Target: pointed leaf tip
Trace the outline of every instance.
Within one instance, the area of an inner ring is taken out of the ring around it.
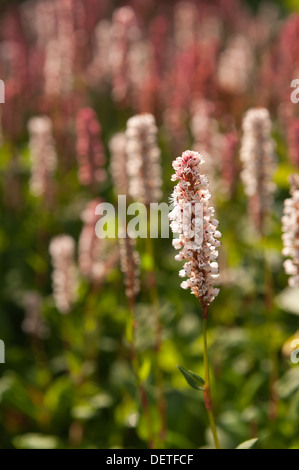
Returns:
[[[255,438],[245,441],[237,446],[236,449],[251,449],[255,447],[255,445],[259,439],[258,438]]]
[[[205,383],[204,379],[194,372],[186,369],[179,365],[177,366],[183,375],[190,387],[197,390],[204,390],[204,387]]]

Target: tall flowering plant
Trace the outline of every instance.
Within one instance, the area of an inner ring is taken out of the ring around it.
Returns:
[[[136,335],[138,323],[136,319],[136,300],[140,290],[140,259],[138,251],[136,249],[136,240],[130,236],[126,227],[126,238],[119,238],[120,254],[120,266],[124,276],[125,291],[129,306],[131,318],[130,346],[131,360],[135,375],[142,412],[145,417],[148,430],[148,444],[149,448],[154,448],[154,439],[152,421],[150,410],[149,402],[146,389],[140,375],[140,367],[138,353],[136,347]]]
[[[75,241],[70,235],[61,235],[52,239],[50,243],[49,250],[51,256],[53,268],[52,279],[54,298],[57,309],[63,314],[69,313],[77,297],[77,270],[74,259],[75,253]]]
[[[272,124],[268,110],[264,108],[254,108],[247,111],[244,117],[242,126],[244,131],[241,146],[240,155],[243,166],[241,176],[244,186],[245,192],[249,199],[249,210],[251,218],[260,235],[264,236],[265,222],[271,211],[273,204],[273,196],[276,188],[273,179],[276,168],[275,145],[271,135]]]
[[[32,194],[39,197],[43,197],[47,204],[52,201],[53,195],[53,179],[57,163],[57,158],[54,140],[52,133],[52,122],[50,118],[46,116],[37,116],[31,118],[28,123],[28,129],[30,138],[29,142],[29,146],[31,161],[31,167],[30,190]]]
[[[289,287],[297,287],[299,284],[299,174],[292,174],[289,179],[291,187],[290,192],[291,197],[285,200],[284,205],[284,210],[282,220],[282,229],[283,233],[282,237],[284,246],[282,254],[288,258],[284,262],[284,266],[286,274],[289,275]]]
[[[160,159],[161,153],[158,144],[158,129],[153,115],[148,113],[132,116],[127,122],[126,133],[126,152],[127,162],[126,167],[128,178],[128,193],[130,197],[140,203],[144,204],[149,208],[151,203],[159,202],[162,196],[162,172]],[[160,428],[158,438],[162,446],[165,439],[167,425],[166,422],[166,402],[163,389],[163,379],[158,362],[158,356],[162,345],[160,311],[159,296],[154,265],[154,249],[151,238],[149,235],[150,229],[149,210],[148,212],[147,227],[146,250],[151,260],[152,264],[149,270],[149,291],[155,319],[155,342],[153,360],[156,382],[158,391],[157,396],[157,403],[160,419]]]
[[[221,234],[217,229],[218,222],[214,217],[215,210],[210,204],[211,195],[209,189],[209,185],[206,175],[201,174],[201,165],[205,162],[199,153],[192,151],[186,151],[172,163],[175,173],[172,177],[172,181],[179,181],[174,190],[172,196],[174,207],[169,215],[171,230],[180,236],[173,240],[173,246],[181,251],[174,258],[179,261],[185,260],[184,268],[179,273],[181,277],[189,278],[181,283],[182,289],[190,289],[191,293],[195,295],[201,304],[203,315],[204,366],[205,370],[205,381],[193,372],[179,367],[189,384],[196,389],[203,390],[205,405],[207,410],[216,448],[220,448],[216,429],[212,405],[207,346],[207,321],[209,307],[219,292],[215,285],[219,276],[219,272],[217,260]]]

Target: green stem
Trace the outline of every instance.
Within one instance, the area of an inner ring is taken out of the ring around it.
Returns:
[[[147,225],[147,233],[146,244],[147,252],[150,258],[151,262],[149,273],[150,279],[149,286],[151,301],[154,310],[155,322],[155,336],[154,357],[153,362],[155,379],[157,387],[157,392],[158,396],[157,403],[161,423],[159,433],[159,438],[161,446],[163,447],[165,442],[167,425],[166,408],[166,402],[163,391],[163,376],[159,367],[158,358],[160,352],[162,340],[161,337],[161,324],[159,312],[160,308],[159,301],[159,296],[157,287],[156,276],[154,265],[154,250],[152,240],[150,236],[150,221],[148,216]]]
[[[212,404],[211,391],[210,379],[209,368],[208,356],[207,339],[207,319],[208,309],[207,307],[203,309],[203,332],[204,354],[204,362],[205,382],[204,399],[205,405],[208,415],[211,428],[216,449],[220,449],[220,446],[217,434]]]
[[[269,410],[268,415],[269,419],[272,423],[276,420],[278,412],[278,397],[275,388],[275,383],[278,377],[278,368],[277,355],[275,349],[275,345],[272,344],[271,330],[273,331],[273,284],[272,272],[267,259],[266,248],[266,238],[262,240],[263,246],[264,271],[265,285],[265,293],[264,298],[266,318],[266,322],[268,329],[268,343],[269,359],[271,366],[271,370],[269,376]]]
[[[136,350],[135,343],[136,331],[135,310],[134,303],[130,301],[131,321],[131,325],[132,325],[130,346],[131,358],[133,369],[135,374],[140,401],[141,408],[147,423],[148,433],[148,447],[151,449],[155,448],[153,434],[152,422],[151,417],[149,404],[147,394],[144,386],[140,378],[139,367],[139,363]]]

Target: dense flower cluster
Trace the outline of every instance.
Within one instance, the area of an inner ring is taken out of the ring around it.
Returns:
[[[128,184],[127,167],[126,144],[126,137],[124,133],[118,133],[113,136],[109,143],[109,148],[111,156],[110,163],[110,170],[114,185],[115,190],[117,194],[128,195]]]
[[[198,152],[186,151],[172,163],[175,173],[172,177],[172,181],[180,181],[175,187],[172,196],[174,208],[169,215],[172,231],[179,234],[179,238],[173,239],[173,246],[182,251],[174,258],[179,261],[185,260],[184,269],[179,272],[181,277],[188,277],[188,280],[182,282],[181,287],[185,289],[190,288],[192,293],[196,295],[204,309],[212,302],[218,294],[219,290],[214,287],[219,275],[217,259],[221,233],[217,230],[218,222],[214,217],[215,209],[209,205],[210,195],[207,177],[201,173],[202,157]]]
[[[276,167],[274,148],[274,142],[271,137],[271,128],[272,126],[268,110],[264,108],[256,108],[248,110],[243,120],[243,138],[242,138],[240,155],[243,166],[241,176],[245,189],[246,194],[249,198],[249,208],[252,219],[259,232],[263,234],[263,227],[265,218],[272,206],[273,200],[273,194],[275,190],[275,185],[273,181],[273,177]]]
[[[139,292],[140,288],[139,274],[139,270],[140,260],[138,252],[136,250],[136,240],[132,238],[128,235],[124,238],[119,238],[120,250],[120,261],[121,269],[125,277],[126,294],[129,300],[133,301]]]
[[[91,86],[96,87],[99,82],[107,80],[109,76],[110,68],[109,55],[110,57],[111,33],[112,27],[110,21],[103,19],[97,25],[94,32],[94,46],[93,57],[91,62],[87,70],[87,79]]]
[[[79,238],[78,255],[79,268],[82,275],[94,284],[101,284],[109,272],[115,265],[117,263],[119,254],[118,250],[115,246],[111,246],[108,239],[99,239],[96,234],[95,229],[98,217],[95,213],[96,206],[102,202],[104,202],[99,198],[89,202],[83,212],[81,218],[84,224]]]
[[[33,291],[31,291],[26,293],[23,300],[25,312],[25,317],[22,323],[22,330],[27,334],[37,338],[43,339],[47,337],[49,332],[47,326],[42,317],[42,298],[40,294]]]
[[[84,108],[79,111],[77,115],[77,153],[79,168],[79,179],[82,185],[93,185],[104,180],[106,177],[106,173],[103,167],[106,161],[103,145],[100,138],[101,131],[101,127],[97,119],[96,114],[92,108]]]
[[[284,256],[291,258],[284,261],[284,266],[286,273],[290,276],[289,280],[289,284],[291,287],[295,286],[299,286],[299,174],[292,174],[290,178],[291,189],[290,190],[291,198],[286,199],[284,205],[284,214],[282,218],[283,242],[284,247],[282,252]]]
[[[116,101],[123,101],[127,96],[129,90],[128,71],[128,57],[130,53],[131,46],[134,41],[140,37],[140,32],[137,26],[137,21],[135,12],[129,5],[115,10],[112,20],[111,36],[110,63],[113,91],[112,89],[113,97]]]
[[[236,36],[231,39],[227,47],[221,55],[219,60],[218,73],[218,79],[220,88],[225,92],[238,95],[245,92],[250,84],[252,75],[254,62],[253,61],[253,54],[250,43],[244,36]]]
[[[45,41],[44,82],[44,93],[51,98],[70,94],[73,90],[76,59],[78,56],[78,49],[76,52],[76,26],[73,11],[74,6],[72,1],[67,0],[61,0],[49,5],[42,12],[40,3],[37,11],[37,15],[35,19],[37,27],[38,37],[40,41]],[[43,21],[38,25],[39,19]]]
[[[56,152],[54,144],[54,140],[52,134],[52,123],[50,118],[45,116],[38,116],[30,119],[28,123],[28,128],[30,137],[29,146],[32,166],[31,167],[31,171],[30,188],[32,193],[37,196],[41,196],[49,198],[52,196],[52,181],[54,172],[56,168],[57,160]]]
[[[202,168],[202,172],[206,174],[209,180],[210,186],[214,192],[215,189],[216,173],[220,165],[222,138],[219,130],[219,126],[214,116],[215,106],[212,102],[203,99],[194,101],[191,108],[191,113],[190,130],[194,139],[193,150],[201,153],[204,161]]]
[[[68,313],[76,299],[77,295],[77,271],[74,260],[75,250],[75,241],[70,235],[61,235],[52,239],[49,247],[49,251],[52,259],[53,270],[52,277],[52,283],[55,302],[59,311],[64,314]]]
[[[287,135],[288,149],[290,162],[294,165],[298,167],[299,165],[299,119],[298,118],[291,120],[291,121],[287,129]]]
[[[134,116],[128,120],[126,133],[127,141],[126,151],[127,153],[127,169],[129,180],[129,192],[130,196],[139,202],[146,204],[159,201],[161,197],[161,184],[162,186],[160,159],[160,151],[157,142],[157,128],[154,117],[150,114],[143,114]]]

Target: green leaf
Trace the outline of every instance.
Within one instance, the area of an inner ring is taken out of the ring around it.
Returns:
[[[298,300],[299,292],[299,288],[295,287],[287,287],[276,297],[276,301],[279,307],[283,310],[287,311],[287,312],[295,315],[299,315],[299,305]]]
[[[29,433],[24,435],[16,436],[13,440],[13,444],[15,448],[20,449],[55,449],[59,447],[59,441],[56,436],[48,435],[44,435],[36,433]]]
[[[127,340],[129,344],[131,344],[133,340],[133,320],[131,315],[129,315],[126,323],[125,334],[126,340]]]
[[[193,388],[197,390],[204,390],[203,385],[205,385],[205,381],[197,374],[192,371],[186,369],[178,365],[179,366],[177,366],[183,375],[188,384]]]
[[[152,271],[154,268],[154,261],[153,257],[149,254],[145,253],[146,254],[143,254],[141,261],[142,265],[142,269],[145,271]]]
[[[146,358],[143,362],[140,368],[139,373],[140,380],[143,382],[145,382],[148,378],[150,374],[151,368],[151,362],[149,358]]]
[[[17,409],[26,415],[34,419],[36,418],[37,409],[32,400],[26,388],[17,376],[13,373],[8,373],[0,379],[0,403],[7,404]]]
[[[277,384],[277,390],[279,397],[285,400],[287,399],[297,391],[299,387],[299,369],[298,367],[294,367],[290,369],[279,379],[279,380]]]
[[[257,443],[258,439],[259,438],[252,438],[254,439],[247,440],[237,446],[236,449],[250,449],[254,448],[256,443]]]

